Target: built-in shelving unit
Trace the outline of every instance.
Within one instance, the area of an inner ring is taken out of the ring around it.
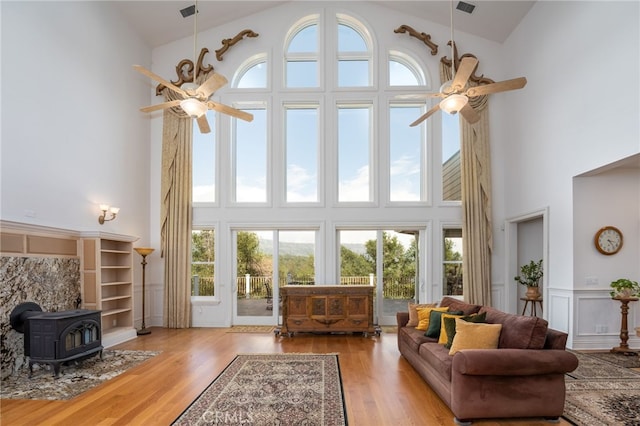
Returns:
[[[82,240],[83,247],[82,288],[83,307],[87,309],[95,309],[101,311],[103,345],[107,347],[136,337],[136,331],[134,327],[133,306],[133,261],[132,244],[137,238],[110,234],[84,238]]]

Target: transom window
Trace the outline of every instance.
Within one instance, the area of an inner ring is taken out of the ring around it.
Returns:
[[[251,123],[237,119],[232,119],[234,132],[232,139],[233,157],[234,183],[233,192],[235,196],[234,201],[240,203],[266,203],[268,199],[268,170],[267,113],[265,108],[244,109],[253,115],[254,119]]]
[[[339,202],[353,202],[372,201],[371,172],[371,116],[372,112],[370,106],[350,105],[340,105],[338,109],[338,172],[339,176],[338,197]]]
[[[319,86],[318,57],[319,31],[317,22],[318,16],[311,16],[300,21],[294,28],[285,49],[285,86],[291,88],[310,88]]]
[[[371,42],[362,33],[364,29],[361,25],[357,27],[353,19],[345,15],[338,15],[338,47],[337,51],[338,61],[338,87],[364,87],[371,86]]]
[[[286,180],[286,202],[318,202],[318,147],[319,109],[317,105],[303,106],[290,105],[285,107]]]

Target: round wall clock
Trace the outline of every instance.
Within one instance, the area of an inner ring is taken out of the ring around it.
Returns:
[[[594,244],[599,252],[605,255],[612,255],[618,253],[623,244],[623,235],[621,231],[615,227],[611,226],[605,226],[596,232],[594,240]]]

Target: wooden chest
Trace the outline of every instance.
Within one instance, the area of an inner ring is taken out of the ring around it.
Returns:
[[[290,336],[295,332],[360,332],[366,335],[373,333],[380,335],[380,328],[374,325],[373,314],[374,287],[366,285],[292,285],[280,287],[280,299],[282,303],[282,311],[283,325],[275,334],[286,333]]]

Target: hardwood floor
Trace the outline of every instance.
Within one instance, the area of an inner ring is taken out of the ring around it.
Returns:
[[[395,333],[365,338],[358,335],[311,335],[299,334],[292,338],[276,338],[273,334],[239,333],[227,333],[228,329],[197,328],[184,330],[152,328],[152,333],[117,346],[112,349],[159,350],[161,354],[109,381],[69,401],[13,400],[1,400],[1,425],[169,425],[204,389],[238,353],[270,353],[285,352],[316,353],[339,353],[339,357],[349,424],[353,426],[364,425],[371,426],[454,425],[452,413],[398,352]],[[477,421],[473,425],[549,425],[547,421],[534,419]],[[569,425],[565,420],[556,424]]]

